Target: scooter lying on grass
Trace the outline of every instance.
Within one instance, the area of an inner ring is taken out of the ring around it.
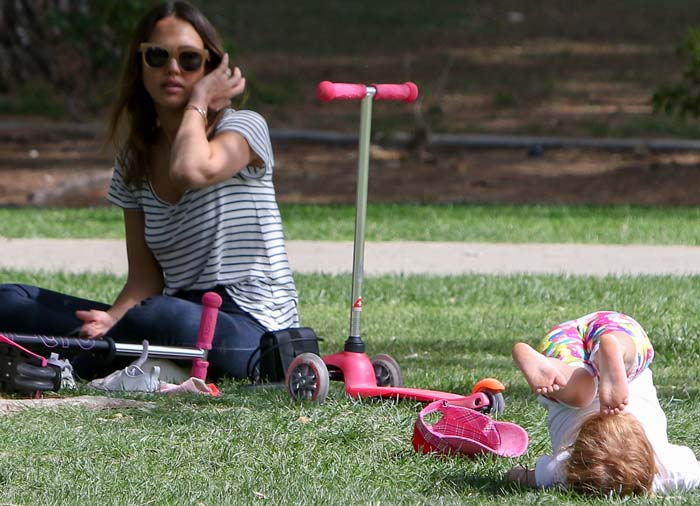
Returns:
[[[38,396],[42,391],[57,391],[61,384],[61,366],[55,362],[40,355],[49,352],[55,352],[61,355],[72,356],[77,354],[90,353],[107,358],[117,356],[139,356],[143,354],[144,344],[119,343],[108,337],[97,339],[89,339],[55,336],[29,335],[0,332],[0,392],[19,393]],[[203,307],[195,348],[159,346],[148,346],[147,350],[149,357],[184,360],[192,360],[191,376],[202,380],[206,379],[209,364],[207,360],[209,350],[211,350],[219,307],[223,304],[220,295],[214,292],[206,292],[202,298]]]
[[[365,351],[365,345],[361,338],[361,316],[363,301],[361,292],[364,264],[364,251],[372,105],[374,101],[383,100],[414,102],[418,96],[418,88],[414,83],[365,85],[324,81],[318,85],[318,98],[325,103],[335,100],[361,100],[361,110],[355,219],[354,252],[352,275],[352,286],[349,336],[345,342],[344,351],[321,357],[316,353],[302,353],[295,357],[286,370],[286,385],[291,398],[322,402],[328,394],[330,380],[344,381],[346,393],[353,397],[370,397],[403,398],[427,402],[446,400],[474,410],[495,413],[503,411],[505,405],[503,397],[504,385],[496,379],[488,378],[478,382],[467,396],[446,392],[404,387],[400,366],[390,355],[382,354],[369,358]]]

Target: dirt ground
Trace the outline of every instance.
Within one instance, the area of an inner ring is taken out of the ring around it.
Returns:
[[[370,168],[370,200],[377,202],[478,203],[499,203],[692,205],[700,203],[697,190],[700,183],[700,154],[609,153],[597,151],[553,150],[533,158],[524,150],[443,150],[419,155],[374,147]],[[298,202],[353,202],[355,189],[356,153],[347,149],[323,147],[303,148],[296,146],[281,151],[277,182],[282,200]]]
[[[688,205],[700,205],[700,153],[692,152],[664,153],[581,150],[550,150],[537,157],[529,156],[527,150],[428,149],[418,153],[378,146],[371,149],[369,196],[370,202],[413,203],[502,203]],[[0,122],[0,206],[106,206],[105,194],[111,172],[111,153],[102,149],[101,141],[80,125],[47,126],[43,121]],[[275,142],[276,164],[275,182],[280,202],[302,203],[354,203],[358,151],[355,146]]]

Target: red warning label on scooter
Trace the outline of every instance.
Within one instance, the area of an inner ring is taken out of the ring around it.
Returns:
[[[353,310],[356,310],[361,311],[362,309],[362,298],[360,297],[354,302],[353,306]]]

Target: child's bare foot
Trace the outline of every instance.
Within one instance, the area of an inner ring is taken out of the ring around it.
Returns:
[[[598,389],[601,412],[608,414],[617,414],[623,411],[628,404],[629,388],[623,354],[623,347],[615,335],[607,334],[600,337],[600,345],[597,355],[597,363],[599,374],[599,384]]]
[[[535,393],[542,394],[553,393],[566,386],[567,381],[565,376],[555,367],[551,364],[549,359],[541,354],[525,343],[520,342],[515,344],[512,351],[512,355],[516,363],[521,370],[529,385]]]

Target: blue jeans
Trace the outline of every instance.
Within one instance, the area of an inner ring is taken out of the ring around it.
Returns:
[[[107,335],[119,343],[140,343],[145,338],[153,345],[195,347],[197,340],[202,307],[201,298],[205,291],[193,290],[179,292],[173,296],[152,296],[127,311]],[[75,311],[92,309],[107,310],[109,305],[76,297],[32,286],[16,284],[0,284],[0,332],[64,336],[76,335],[83,322],[75,316]],[[222,295],[223,303],[219,311],[212,349],[208,355],[210,379],[216,380],[222,377],[246,378],[248,361],[259,345],[261,336],[266,330],[260,323],[236,304],[221,286],[212,290]],[[72,361],[76,374],[84,380],[103,376],[130,363],[134,358],[117,357],[109,362],[92,355],[76,356]]]

